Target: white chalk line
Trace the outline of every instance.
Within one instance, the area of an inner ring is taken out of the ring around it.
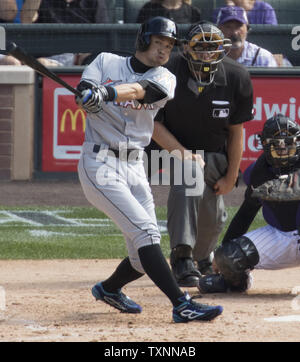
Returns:
[[[40,238],[41,237],[47,238],[54,237],[73,236],[77,237],[84,236],[96,236],[97,231],[93,232],[78,234],[71,232],[63,232],[44,230],[38,230],[36,229],[57,228],[90,228],[88,229],[98,228],[102,229],[103,234],[116,237],[122,236],[122,233],[118,231],[114,232],[104,229],[116,228],[115,224],[109,219],[85,218],[67,218],[60,215],[64,213],[71,213],[67,210],[40,211],[24,210],[8,211],[2,210],[0,213],[0,228],[10,227],[15,223],[18,225],[13,225],[16,228],[36,228],[33,230],[28,230],[29,234],[34,237]],[[58,223],[52,223],[46,224],[40,223],[29,218],[23,217],[21,215],[17,215],[18,212],[22,213],[27,212],[25,211],[35,214],[47,215],[55,219],[62,221],[62,224]],[[158,220],[159,231],[163,234],[167,233],[167,224],[166,220]],[[1,214],[6,217],[1,218]]]
[[[270,322],[300,322],[300,315],[288,315],[284,316],[277,316],[266,318],[264,318],[265,321]]]

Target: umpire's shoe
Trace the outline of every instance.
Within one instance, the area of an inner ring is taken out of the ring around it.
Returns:
[[[117,293],[109,293],[104,290],[101,282],[100,282],[93,287],[91,291],[96,300],[100,300],[119,310],[124,313],[141,313],[142,309],[142,307],[137,304],[127,296],[119,289]]]
[[[180,287],[197,287],[199,283],[199,279],[201,276],[200,272],[195,267],[192,257],[192,250],[190,246],[184,245],[180,245],[172,249],[170,257],[170,262],[173,274],[177,282]]]
[[[184,323],[194,321],[209,321],[215,318],[221,314],[223,310],[223,306],[211,306],[194,302],[186,292],[185,295],[179,299],[182,303],[178,306],[173,308],[173,318],[174,322],[179,323]]]

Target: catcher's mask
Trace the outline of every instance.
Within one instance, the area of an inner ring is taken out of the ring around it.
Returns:
[[[181,41],[181,46],[180,51],[182,56],[187,60],[189,68],[194,78],[198,81],[200,85],[206,86],[213,82],[215,73],[217,71],[218,65],[229,51],[231,46],[231,42],[229,39],[225,39],[221,30],[211,23],[206,21],[202,21],[194,25],[192,25],[185,39]]]
[[[300,157],[300,126],[296,122],[281,114],[277,114],[266,121],[260,138],[267,162],[274,168],[278,169],[285,168],[289,168],[293,167]]]
[[[174,21],[164,17],[158,16],[149,19],[140,26],[137,36],[136,41],[136,50],[141,51],[146,51],[150,45],[151,39],[151,35],[159,35],[174,39],[175,41],[175,46],[177,43],[177,37],[178,33],[177,26]]]

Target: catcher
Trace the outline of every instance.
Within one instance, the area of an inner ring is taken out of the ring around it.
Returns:
[[[300,189],[299,185],[300,165],[300,126],[289,118],[281,114],[277,114],[266,121],[262,132],[259,136],[263,148],[263,152],[256,162],[250,165],[244,173],[244,179],[247,186],[243,203],[232,220],[221,244],[215,251],[213,264],[215,273],[202,277],[199,282],[199,290],[203,293],[211,293],[233,291],[243,292],[251,287],[251,270],[255,268],[260,269],[279,269],[300,265]],[[267,225],[252,231],[247,232],[251,224],[261,207],[263,215]]]

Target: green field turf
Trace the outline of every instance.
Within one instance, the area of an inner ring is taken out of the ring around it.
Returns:
[[[31,207],[17,208],[0,207],[0,259],[95,259],[122,258],[127,255],[124,239],[120,231],[104,214],[93,208],[85,207],[73,207],[59,208],[43,207],[35,208]],[[165,256],[168,257],[170,252],[169,245],[169,239],[166,228],[166,207],[156,207],[156,213],[162,235],[161,245]],[[249,229],[253,229],[265,225],[260,212]],[[228,215],[227,226],[237,210],[236,206],[227,209]]]

